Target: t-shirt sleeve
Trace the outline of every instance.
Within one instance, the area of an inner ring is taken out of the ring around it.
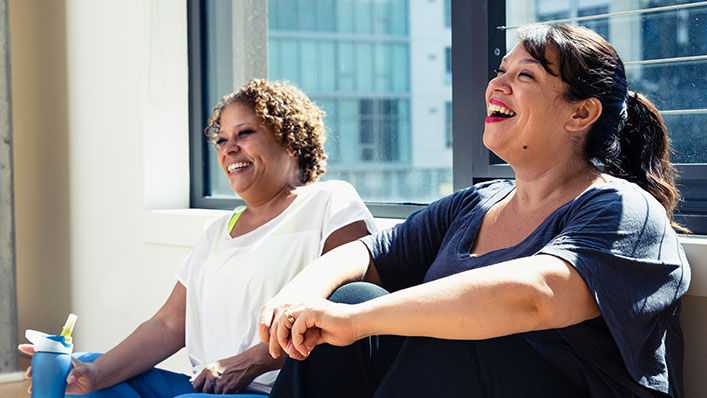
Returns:
[[[650,364],[661,364],[656,358],[664,356],[665,346],[666,312],[677,312],[677,300],[686,292],[690,278],[690,271],[676,233],[672,229],[663,207],[649,194],[632,185],[625,190],[602,190],[573,205],[573,210],[568,213],[566,222],[557,236],[538,252],[559,257],[572,265],[584,279],[599,306],[602,315],[619,349],[629,371],[636,380],[665,372],[664,369],[645,369]]]
[[[377,229],[372,215],[362,200],[353,186],[346,182],[342,181],[327,181],[327,188],[329,191],[329,195],[325,205],[322,230],[322,236],[320,243],[319,252],[321,253],[324,248],[325,242],[331,234],[341,228],[358,221],[364,221],[369,233],[376,233]]]
[[[195,245],[176,271],[175,276],[181,284],[188,288],[190,276],[194,270],[202,264],[203,264],[207,257],[213,240],[213,229],[216,228],[219,223],[223,223],[223,217],[218,217],[220,218],[210,220],[205,223],[201,233]]]
[[[446,233],[455,216],[461,197],[465,195],[468,190],[464,190],[436,201],[425,208],[410,215],[405,221],[375,235],[368,236],[360,239],[368,249],[385,288],[390,291],[395,291],[422,283],[428,269],[435,259]]]

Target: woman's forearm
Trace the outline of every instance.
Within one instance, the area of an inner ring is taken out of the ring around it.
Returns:
[[[148,370],[177,351],[184,346],[184,324],[182,320],[180,329],[177,325],[170,325],[162,319],[156,316],[142,324],[124,340],[115,347],[95,360],[94,363],[99,366],[100,372],[97,382],[97,388],[104,388],[119,383],[144,372]]]
[[[96,382],[96,388],[104,388],[121,382],[148,370],[177,351],[185,345],[186,289],[181,283],[177,282],[166,302],[154,316],[142,324],[132,333],[114,348],[98,358],[94,362],[99,373]]]
[[[569,265],[558,259],[550,256],[537,256],[464,272],[387,295],[359,304],[352,308],[351,323],[357,329],[353,332],[359,338],[372,335],[389,334],[408,336],[424,336],[451,339],[484,339],[528,331],[567,326],[599,315],[598,307],[579,274]]]

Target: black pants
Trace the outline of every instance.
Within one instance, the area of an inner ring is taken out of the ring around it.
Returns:
[[[374,336],[360,340],[348,347],[337,347],[325,344],[316,347],[306,361],[287,359],[271,392],[271,398],[366,397],[578,397],[587,395],[570,384],[521,336],[513,335],[480,341],[448,340],[418,337]],[[353,283],[340,288],[332,295],[331,300],[351,304],[365,301],[388,293],[375,285],[364,283]]]

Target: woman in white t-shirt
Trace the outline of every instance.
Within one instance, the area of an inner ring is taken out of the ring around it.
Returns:
[[[218,151],[218,161],[230,182],[231,187],[247,204],[209,223],[194,248],[177,272],[178,281],[163,307],[122,342],[104,355],[92,353],[78,355],[68,379],[67,393],[98,397],[171,397],[182,394],[207,393],[268,393],[284,360],[270,357],[267,345],[260,342],[257,333],[257,321],[261,307],[305,266],[325,252],[375,231],[372,217],[352,186],[342,181],[315,182],[325,171],[323,112],[300,90],[290,84],[253,79],[237,92],[227,96],[217,105],[205,131]],[[194,370],[192,378],[152,367],[185,346]],[[22,350],[32,354],[32,345],[23,345]]]

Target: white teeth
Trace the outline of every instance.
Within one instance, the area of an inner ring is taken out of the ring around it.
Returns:
[[[494,104],[489,104],[488,109],[488,116],[490,116],[495,112],[497,112],[505,114],[511,116],[515,116],[515,112],[507,108],[500,105]]]
[[[252,163],[248,162],[239,162],[231,164],[227,167],[228,172],[232,172],[238,169],[246,167],[250,165]]]

